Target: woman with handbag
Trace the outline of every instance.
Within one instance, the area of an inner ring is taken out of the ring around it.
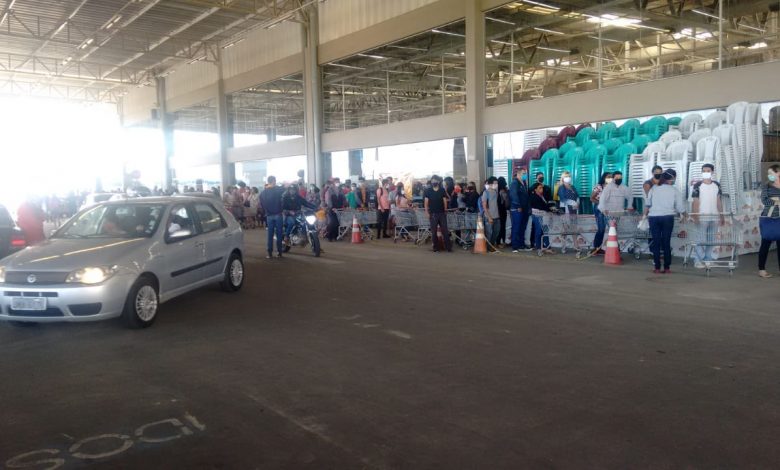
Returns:
[[[778,262],[780,265],[780,165],[776,164],[771,166],[768,170],[767,178],[768,182],[762,186],[761,199],[764,206],[760,219],[761,243],[759,251],[759,276],[763,278],[769,278],[773,276],[766,271],[766,266],[769,250],[773,242],[777,244],[778,250]]]

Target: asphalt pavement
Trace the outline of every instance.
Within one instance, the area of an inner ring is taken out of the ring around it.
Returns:
[[[579,261],[569,254],[539,258],[531,254],[432,253],[426,248],[386,241],[358,245],[325,243],[321,259],[299,249],[283,259],[265,260],[259,242],[265,232],[249,231],[245,289],[230,295],[214,286],[165,303],[154,326],[142,331],[127,330],[117,322],[18,328],[0,324],[0,468],[440,469],[597,468],[777,468],[780,457],[776,436],[780,425],[780,311],[777,307],[780,277],[762,281],[755,274],[755,257],[745,257],[735,275],[681,269],[677,259],[671,275],[652,275],[648,261],[627,259],[623,267],[603,267],[597,258]]]

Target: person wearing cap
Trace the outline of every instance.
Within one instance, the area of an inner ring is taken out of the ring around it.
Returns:
[[[699,242],[714,241],[719,225],[723,225],[724,221],[720,184],[713,179],[714,165],[706,162],[702,167],[702,180],[693,185],[692,198],[692,216],[698,227],[700,238]],[[709,244],[705,246],[696,245],[693,251],[694,266],[699,269],[706,268],[705,262],[714,260],[713,253],[713,245]]]
[[[681,191],[675,186],[676,172],[672,168],[662,174],[662,184],[651,188],[648,194],[644,212],[649,221],[650,230],[655,241],[652,247],[654,264],[654,274],[661,274],[661,250],[664,254],[664,274],[671,274],[670,268],[672,260],[671,238],[674,227],[675,215],[685,216],[686,210]]]
[[[440,251],[437,233],[437,229],[440,228],[444,239],[445,248],[448,252],[452,252],[452,247],[447,222],[448,199],[445,191],[441,186],[441,179],[435,174],[431,179],[431,187],[425,190],[424,197],[424,206],[426,214],[429,218],[433,246],[432,251],[436,252]]]

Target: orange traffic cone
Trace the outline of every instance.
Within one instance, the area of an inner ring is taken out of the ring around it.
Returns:
[[[358,223],[356,216],[353,216],[352,232],[352,236],[351,243],[354,244],[359,244],[363,243],[361,235],[361,229]]]
[[[486,238],[485,238],[483,221],[481,216],[477,216],[477,229],[473,253],[478,254],[487,254],[487,247]]]
[[[608,240],[606,246],[607,247],[604,259],[604,265],[622,265],[622,259],[621,259],[617,237],[616,223],[613,219],[610,223],[608,235]]]

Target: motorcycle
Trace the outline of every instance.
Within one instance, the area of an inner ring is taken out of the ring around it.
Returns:
[[[312,252],[315,257],[319,257],[321,253],[321,248],[318,229],[316,227],[317,220],[315,214],[309,211],[299,211],[294,220],[294,224],[289,236],[286,238],[283,251],[287,254],[293,246],[305,247],[310,244]]]

